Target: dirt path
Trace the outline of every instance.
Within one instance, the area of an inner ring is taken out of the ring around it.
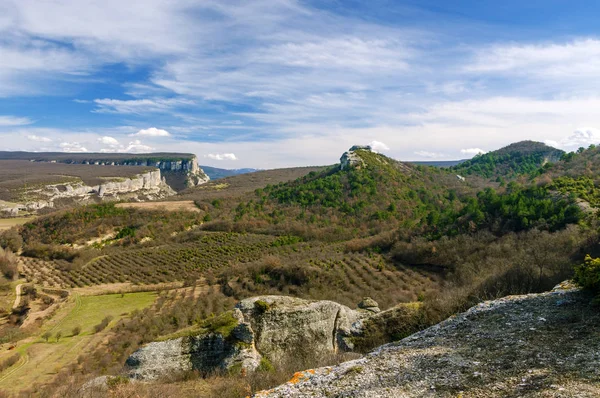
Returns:
[[[16,285],[16,295],[14,303],[12,309],[19,307],[21,299],[21,292],[23,284],[23,283]]]

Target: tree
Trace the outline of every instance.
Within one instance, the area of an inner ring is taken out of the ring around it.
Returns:
[[[48,331],[46,332],[42,335],[42,338],[46,341],[47,343],[50,337],[51,337],[51,333]]]
[[[59,342],[59,341],[62,336],[62,332],[60,331],[58,331],[55,335],[56,341]]]
[[[75,336],[80,334],[81,332],[81,327],[79,326],[75,326],[72,330],[72,336]]]

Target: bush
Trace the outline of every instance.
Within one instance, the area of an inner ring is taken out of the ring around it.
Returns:
[[[575,282],[585,289],[592,291],[597,296],[596,300],[600,302],[600,258],[593,258],[589,255],[585,256],[584,264],[580,265],[575,268],[575,276],[574,278]]]
[[[258,313],[262,314],[266,312],[270,309],[270,305],[266,302],[262,300],[257,300],[256,302],[255,300],[254,306]]]
[[[12,280],[17,276],[18,272],[16,257],[10,250],[4,250],[0,247],[0,274],[4,275],[7,279]]]
[[[105,329],[113,318],[112,316],[107,316],[98,324],[94,326],[94,332],[97,333]]]
[[[1,372],[9,368],[18,362],[20,358],[20,354],[19,353],[15,353],[15,354],[11,356],[2,362],[0,364],[0,372]]]
[[[23,240],[16,229],[13,228],[1,234],[0,235],[0,248],[8,249],[14,252],[18,252],[21,248],[23,244]]]
[[[80,334],[81,332],[81,327],[79,326],[75,326],[72,330],[72,336],[75,336]]]

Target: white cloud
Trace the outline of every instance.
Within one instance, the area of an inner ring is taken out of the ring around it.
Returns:
[[[237,158],[235,154],[231,153],[225,153],[221,154],[209,154],[205,155],[205,157],[213,160],[220,160],[218,161],[227,160],[237,160]]]
[[[103,144],[108,145],[112,147],[116,147],[120,145],[118,141],[114,138],[109,136],[104,136],[98,139],[98,141]]]
[[[155,137],[169,137],[172,135],[167,131],[162,129],[158,129],[153,127],[151,128],[139,130],[137,133],[130,135],[132,136],[136,136]]]
[[[426,158],[437,159],[447,157],[445,154],[427,151],[415,151],[414,154]]]
[[[378,141],[374,140],[370,142],[369,145],[374,152],[378,152],[389,151],[390,149],[385,143]]]
[[[461,154],[475,156],[473,155],[484,154],[488,152],[478,148],[465,148],[467,149],[462,149],[460,150]]]
[[[52,139],[46,137],[34,135],[27,135],[27,139],[31,141],[38,142],[43,142],[45,143],[52,142]]]
[[[130,142],[127,147],[122,150],[121,152],[129,152],[138,153],[147,152],[151,152],[155,150],[156,149],[152,147],[147,145],[142,144],[139,140],[135,140],[131,142]]]
[[[1,116],[0,114],[0,127],[7,126],[17,126],[28,125],[33,123],[33,121],[28,118],[9,116]]]
[[[59,145],[62,151],[67,152],[77,153],[78,152],[90,152],[81,144],[77,142],[64,142]]]
[[[596,145],[600,144],[600,129],[593,128],[589,127],[584,127],[576,130],[570,135],[558,141],[546,140],[546,144],[556,147],[563,148],[569,150],[574,149],[580,147],[586,147],[592,144]]]
[[[547,145],[556,148],[558,148],[560,145],[557,141],[553,140],[544,140],[543,142]]]

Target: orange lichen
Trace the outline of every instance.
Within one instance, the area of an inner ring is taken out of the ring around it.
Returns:
[[[305,372],[296,372],[293,376],[289,383],[294,384],[296,384],[308,378],[304,373]]]

